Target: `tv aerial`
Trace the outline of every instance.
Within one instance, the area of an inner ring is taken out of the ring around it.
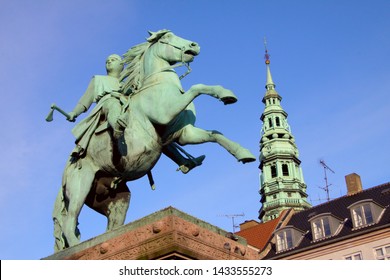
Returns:
[[[235,222],[235,218],[245,216],[245,214],[243,213],[241,214],[230,214],[222,215],[220,216],[224,216],[228,218],[231,218],[232,222],[232,227],[233,231],[231,232],[235,233],[235,229],[240,227],[236,225]]]
[[[320,164],[323,166],[324,172],[325,187],[319,187],[324,190],[326,190],[325,191],[327,195],[327,201],[330,201],[329,188],[332,184],[330,184],[328,183],[327,170],[333,173],[335,173],[325,162],[324,160],[320,160]]]

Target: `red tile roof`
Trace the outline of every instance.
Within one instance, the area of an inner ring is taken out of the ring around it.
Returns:
[[[261,223],[252,227],[245,229],[235,233],[235,234],[244,238],[247,240],[248,244],[261,250],[265,247],[275,229],[279,222],[282,218],[284,216],[282,212],[278,218],[269,221],[264,223]]]

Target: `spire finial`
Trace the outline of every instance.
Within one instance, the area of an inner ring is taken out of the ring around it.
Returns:
[[[270,70],[270,56],[268,53],[268,51],[266,37],[264,37],[265,55],[264,55],[266,67],[267,69],[267,77],[266,86],[265,86],[267,90],[272,90],[275,88],[275,84],[273,82]]]
[[[266,37],[264,37],[264,42],[265,52],[264,59],[265,57],[265,62],[267,65],[270,64],[270,55],[268,53],[267,44]]]

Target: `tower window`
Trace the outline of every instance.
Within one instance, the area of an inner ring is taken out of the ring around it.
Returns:
[[[268,120],[269,126],[270,128],[273,127],[272,120],[270,117]]]
[[[282,170],[283,176],[289,176],[288,164],[287,166],[287,164],[283,164],[282,166]]]
[[[279,117],[276,117],[276,126],[280,127],[278,126],[280,126],[280,121]]]
[[[272,166],[271,167],[271,177],[273,178],[277,177],[277,173],[276,166],[274,165]]]

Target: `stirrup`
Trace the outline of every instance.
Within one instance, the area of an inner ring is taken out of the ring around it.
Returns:
[[[123,136],[124,132],[125,131],[119,130],[114,128],[113,131],[113,137],[118,140],[119,139]]]
[[[184,174],[186,174],[194,168],[198,166],[202,165],[203,160],[205,159],[205,155],[203,155],[196,158],[191,158],[186,160],[188,161],[184,164],[178,167],[179,168],[175,171],[180,171]]]

